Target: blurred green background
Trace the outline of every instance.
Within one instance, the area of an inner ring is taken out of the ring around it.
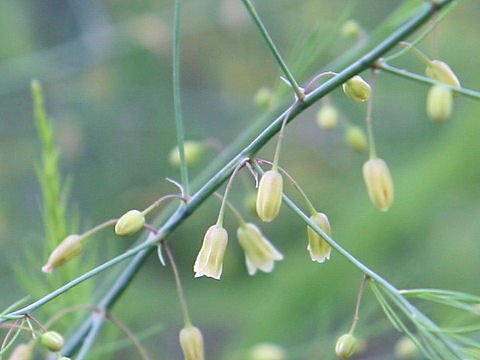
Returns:
[[[44,84],[47,109],[53,122],[60,151],[63,177],[70,176],[69,219],[77,219],[82,230],[134,208],[143,208],[163,194],[176,191],[164,178],[179,179],[179,172],[168,163],[168,152],[176,145],[171,89],[172,1],[1,0],[0,5],[0,257],[1,309],[30,292],[36,297],[53,289],[41,282],[34,290],[22,287],[12,269],[15,263],[21,266],[24,278],[41,270],[26,259],[25,249],[42,254],[44,234],[41,209],[41,195],[33,164],[40,162],[40,146],[33,120],[29,83],[34,77]],[[335,240],[398,287],[436,287],[479,294],[480,216],[480,103],[461,97],[455,100],[454,116],[447,124],[433,124],[425,115],[426,86],[382,73],[377,76],[374,121],[378,154],[388,162],[395,181],[395,203],[388,213],[379,213],[368,200],[360,170],[367,155],[355,153],[344,144],[342,129],[327,133],[314,122],[319,103],[305,112],[288,127],[281,162],[298,180],[319,210],[329,215]],[[236,241],[234,219],[227,213],[230,240],[221,281],[193,278],[192,266],[206,229],[216,220],[219,202],[211,198],[169,238],[179,266],[194,323],[204,331],[208,359],[247,359],[248,348],[259,342],[276,342],[285,347],[291,359],[331,359],[335,338],[349,328],[361,274],[335,252],[326,264],[311,263],[306,247],[306,227],[285,207],[276,221],[262,226],[263,231],[285,255],[272,274],[247,275],[242,252]],[[275,89],[280,104],[290,100],[276,64],[239,0],[189,0],[184,2],[181,76],[186,138],[196,140],[212,139],[227,146],[265,113],[252,102],[257,89],[264,86]],[[275,41],[303,85],[317,72],[342,68],[325,68],[333,59],[356,46],[357,40],[341,37],[338,30],[343,18],[355,18],[370,35],[403,1],[260,0],[255,3]],[[171,268],[161,266],[152,255],[112,312],[137,333],[154,326],[159,330],[143,341],[154,359],[181,359],[177,336],[182,324]],[[420,46],[429,55],[449,62],[465,87],[480,90],[480,2],[464,0]],[[368,290],[363,302],[358,334],[369,341],[364,358],[392,358],[392,347],[397,337]],[[120,239],[107,230],[94,240],[100,242],[98,254],[86,253],[95,260],[77,262],[77,275],[127,249],[134,239]],[[363,126],[366,106],[352,102],[336,89],[330,98],[350,122]],[[245,182],[236,180],[231,199],[250,220],[259,221],[242,207],[247,194],[254,191],[253,181],[245,174]],[[408,54],[393,63],[421,74],[424,67],[413,54]],[[209,147],[200,162],[191,167],[192,178],[203,172],[217,153]],[[441,308],[423,307],[440,324],[450,316]],[[138,358],[132,346],[114,355],[116,359]],[[259,157],[273,158],[273,140],[260,152]],[[61,310],[56,300],[47,306],[46,315]],[[85,288],[81,286],[69,296],[85,299]],[[104,285],[109,276],[102,274],[94,283]],[[307,37],[313,39],[311,48],[304,44]],[[285,190],[299,201],[291,188]],[[97,353],[91,359],[108,357]]]

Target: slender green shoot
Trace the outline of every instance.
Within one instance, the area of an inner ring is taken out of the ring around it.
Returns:
[[[441,14],[428,26],[423,33],[419,36],[411,43],[406,47],[399,51],[383,59],[384,62],[389,62],[407,53],[411,48],[416,46],[428,36],[446,16],[459,4],[455,1],[451,3],[446,7],[445,7]]]
[[[182,109],[180,89],[180,54],[181,20],[182,0],[175,0],[174,21],[173,44],[173,66],[172,70],[173,78],[173,92],[174,112],[177,135],[177,142],[180,158],[180,168],[182,185],[184,189],[187,199],[190,194],[190,189],[188,171],[188,167],[186,162],[184,145],[185,141],[184,133]]]
[[[273,41],[262,21],[253,5],[250,0],[242,0],[246,8],[259,30],[266,42],[277,62],[281,68],[285,76],[288,80],[298,99],[302,102],[305,97],[303,90],[299,86],[293,75],[287,65]]]

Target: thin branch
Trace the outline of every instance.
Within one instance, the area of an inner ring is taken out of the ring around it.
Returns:
[[[431,85],[441,84],[446,87],[457,93],[467,96],[471,98],[479,100],[480,98],[480,92],[465,88],[452,86],[444,83],[441,83],[433,79],[417,74],[410,72],[406,70],[397,68],[386,63],[381,60],[375,64],[375,67],[379,69],[404,78]]]
[[[188,169],[185,156],[183,120],[180,89],[180,36],[182,0],[175,0],[174,22],[173,55],[173,66],[172,70],[173,78],[173,91],[174,111],[177,136],[177,143],[180,159],[180,168],[182,184],[185,190],[185,194],[187,198],[190,194],[190,189],[188,173]]]
[[[278,63],[293,89],[298,99],[302,102],[305,96],[302,90],[299,86],[293,75],[286,64],[277,48],[274,43],[263,23],[250,0],[242,0],[245,6],[249,13],[268,45],[277,62]]]

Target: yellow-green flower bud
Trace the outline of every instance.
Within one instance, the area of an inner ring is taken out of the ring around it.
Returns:
[[[275,170],[271,170],[264,173],[260,181],[257,194],[256,209],[258,215],[263,221],[268,222],[272,221],[278,214],[282,203],[283,187],[283,179],[280,173]]]
[[[387,211],[392,204],[394,195],[393,183],[390,172],[386,163],[383,159],[377,158],[368,160],[363,166],[363,175],[369,196],[374,205],[381,211]]]
[[[184,144],[185,160],[188,165],[193,165],[198,162],[203,153],[205,147],[203,143],[195,141],[185,141]],[[179,148],[175,146],[171,151],[169,155],[169,160],[172,166],[176,167],[180,167],[180,155]]]
[[[460,83],[457,77],[448,64],[442,61],[438,60],[433,60],[429,62],[425,71],[426,75],[428,77],[452,86],[460,87]]]
[[[271,107],[273,105],[274,101],[274,97],[272,92],[270,88],[263,87],[259,89],[255,95],[254,100],[255,104],[259,106],[261,108],[267,109]]]
[[[333,130],[337,127],[338,121],[338,112],[337,110],[334,106],[330,105],[325,105],[321,107],[317,113],[317,122],[319,126],[326,130]]]
[[[346,144],[358,152],[363,152],[367,150],[368,146],[367,138],[364,131],[360,127],[354,126],[349,126],[346,130],[345,136],[345,140]]]
[[[46,264],[42,267],[42,271],[47,273],[51,273],[54,269],[60,266],[82,253],[83,249],[83,245],[81,241],[81,235],[73,234],[66,237],[54,250],[50,255],[48,260]]]
[[[286,360],[286,354],[284,349],[280,346],[276,344],[268,343],[263,343],[255,345],[250,352],[249,360]]]
[[[115,234],[122,236],[128,236],[133,234],[140,230],[144,226],[145,222],[145,217],[141,211],[135,210],[130,210],[120,217],[115,226]]]
[[[307,227],[308,240],[308,244],[307,249],[309,251],[312,261],[315,261],[321,263],[330,258],[331,247],[325,240],[325,239],[315,232],[311,227]],[[329,221],[327,216],[323,213],[318,212],[310,217],[310,220],[323,230],[327,235],[331,236],[331,229]]]
[[[342,26],[340,30],[340,32],[343,37],[350,38],[358,38],[362,34],[362,30],[359,24],[356,20],[350,19],[345,22]]]
[[[11,355],[10,354],[9,360],[30,360],[34,357],[32,356],[33,350],[33,343],[27,343],[29,344],[22,343],[24,344],[19,344],[14,350]]]
[[[351,357],[356,353],[358,345],[358,342],[356,338],[351,334],[347,333],[339,337],[336,343],[335,349],[336,355],[342,358],[347,359]]]
[[[184,360],[204,360],[204,348],[203,337],[201,332],[198,328],[193,326],[189,326],[182,329],[179,334],[179,339],[180,343],[184,356]]]
[[[353,100],[357,102],[363,102],[369,99],[371,90],[370,85],[362,78],[358,75],[356,75],[345,82],[342,87],[345,94]]]
[[[237,231],[237,235],[239,242],[245,253],[246,264],[249,275],[254,275],[257,271],[259,269],[264,272],[271,272],[274,267],[274,260],[283,260],[283,255],[272,245],[268,239],[264,237],[259,228],[255,224],[247,223],[240,226]]]
[[[40,340],[41,344],[48,350],[53,352],[57,352],[61,350],[64,344],[64,339],[62,335],[55,331],[47,331],[41,335]]]
[[[224,228],[218,225],[212,225],[205,234],[202,246],[197,256],[194,266],[195,277],[205,276],[220,279],[223,265],[223,260],[228,240],[228,233]]]
[[[417,347],[413,341],[407,336],[403,336],[397,341],[395,345],[394,350],[395,357],[399,359],[406,360],[414,359],[419,353],[419,351]]]
[[[427,113],[429,117],[433,120],[437,122],[446,122],[450,118],[452,111],[452,93],[450,89],[442,85],[438,84],[432,86],[429,90],[427,97]]]

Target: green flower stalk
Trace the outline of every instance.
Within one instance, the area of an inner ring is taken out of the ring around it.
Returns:
[[[179,338],[180,343],[184,356],[184,360],[204,360],[204,346],[203,337],[201,331],[197,327],[191,326],[187,326],[180,331]]]
[[[325,240],[325,239],[315,232],[311,227],[307,227],[308,239],[308,244],[307,249],[309,252],[312,260],[317,262],[322,263],[330,258],[331,247]],[[328,218],[324,213],[317,212],[310,216],[310,220],[322,229],[327,235],[331,236],[331,229],[330,224]]]
[[[195,277],[207,276],[219,280],[221,276],[223,265],[223,260],[228,241],[228,233],[222,226],[215,224],[210,227],[205,234],[202,246],[197,256],[194,266]]]
[[[427,96],[427,102],[426,104],[427,114],[433,121],[441,123],[446,122],[451,116],[453,105],[452,95],[452,91],[448,88],[440,84],[436,84],[430,88]]]
[[[283,180],[281,174],[276,170],[272,169],[264,173],[260,181],[257,194],[256,209],[258,215],[263,222],[271,222],[278,214],[282,203],[283,187]]]
[[[136,210],[131,210],[126,213],[120,217],[115,226],[115,234],[122,236],[127,236],[132,235],[142,229],[145,223],[145,217],[142,211]]]
[[[239,242],[245,253],[246,264],[249,275],[254,275],[259,269],[264,272],[271,272],[274,268],[274,261],[282,260],[283,256],[261,232],[259,228],[255,224],[249,223],[242,223],[237,231],[237,235]]]
[[[369,197],[372,202],[379,210],[384,212],[388,210],[392,204],[394,196],[394,192],[393,183],[390,172],[386,163],[383,159],[375,158],[367,161],[363,166],[363,175]]]

